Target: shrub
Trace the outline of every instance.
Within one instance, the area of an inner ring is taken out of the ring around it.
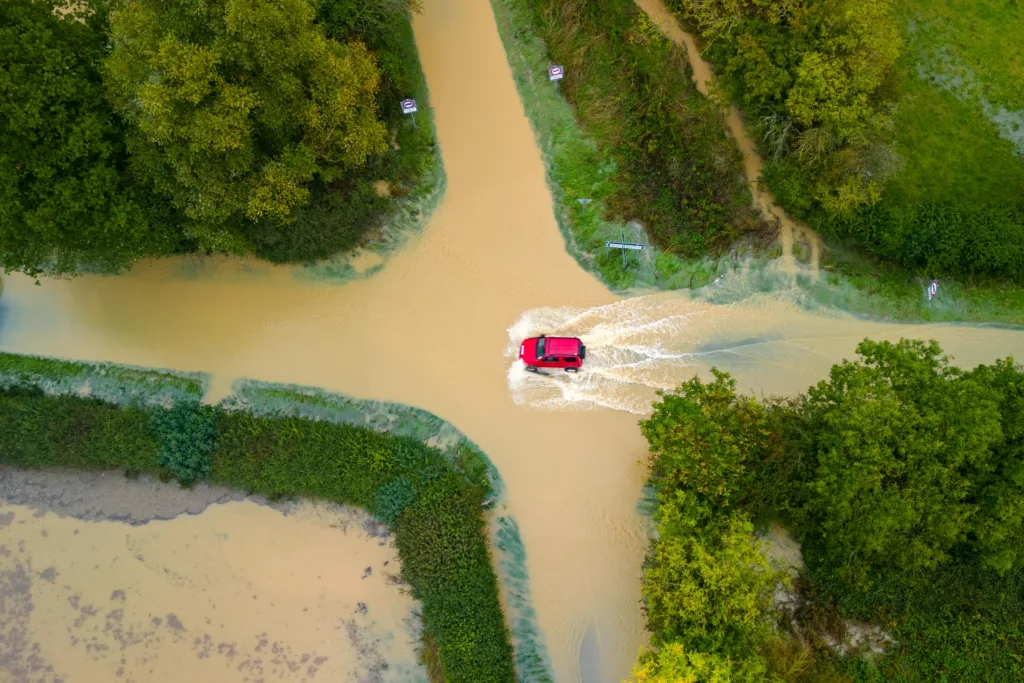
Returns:
[[[217,411],[213,407],[181,402],[167,410],[158,408],[153,412],[152,421],[155,433],[159,436],[162,446],[159,461],[160,465],[167,468],[181,483],[189,484],[208,477],[212,470],[211,455],[216,446],[217,423]]]
[[[1024,283],[1024,208],[1010,205],[977,205],[955,202],[934,202],[905,206],[883,202],[879,205],[821,220],[818,226],[823,233],[862,244],[873,256],[899,263],[910,270],[926,276],[977,276],[1009,279]]]

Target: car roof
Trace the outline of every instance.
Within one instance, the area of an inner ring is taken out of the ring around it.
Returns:
[[[574,355],[578,354],[580,341],[576,338],[546,337],[545,355]]]

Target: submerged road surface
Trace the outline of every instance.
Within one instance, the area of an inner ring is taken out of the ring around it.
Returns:
[[[215,398],[228,392],[232,378],[247,377],[317,386],[358,396],[413,404],[449,420],[486,450],[506,481],[509,512],[517,518],[527,550],[533,600],[559,682],[581,681],[580,651],[585,649],[587,683],[621,681],[645,640],[639,587],[646,540],[644,522],[636,513],[646,451],[633,414],[622,410],[569,411],[540,409],[526,396],[508,392],[508,328],[534,308],[559,307],[615,313],[617,298],[569,258],[555,223],[540,154],[518,98],[489,5],[482,0],[425,0],[415,31],[435,109],[440,144],[448,175],[447,196],[422,236],[370,279],[342,285],[298,281],[285,270],[221,260],[151,262],[124,277],[91,277],[35,284],[23,276],[7,278],[0,348],[13,351],[211,372],[216,377]],[[670,385],[714,363],[737,374],[741,388],[767,392],[793,391],[820,379],[830,363],[852,355],[854,345],[864,335],[895,337],[918,329],[820,318],[768,300],[746,306],[717,307],[659,296],[642,305],[644,319],[686,314],[690,340],[669,328],[664,343],[699,354],[655,382]],[[921,333],[939,338],[966,363],[1014,354],[1024,359],[1024,333],[935,325]],[[626,304],[618,324],[637,313]]]

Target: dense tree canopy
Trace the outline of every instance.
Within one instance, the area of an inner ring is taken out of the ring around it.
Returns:
[[[761,401],[736,394],[734,380],[716,370],[710,383],[694,378],[656,403],[653,415],[640,423],[650,446],[650,484],[657,493],[656,533],[645,567],[643,590],[653,649],[642,654],[633,676],[637,682],[751,680],[795,683],[850,680],[808,649],[805,630],[797,641],[786,641],[774,593],[787,579],[767,559],[750,521],[784,520],[800,538],[814,586],[802,588],[806,602],[821,598],[814,592],[827,590],[858,610],[857,618],[878,619],[874,606],[911,619],[915,652],[941,642],[946,663],[961,660],[991,640],[992,628],[978,624],[977,605],[990,609],[1002,599],[998,591],[1019,591],[1024,545],[1024,369],[1007,360],[966,371],[952,366],[936,343],[904,340],[897,343],[864,341],[856,348],[860,358],[833,366],[829,377],[796,398]],[[909,592],[926,592],[931,584],[941,585],[952,602],[919,609],[905,605]],[[1012,646],[995,645],[984,652],[989,661],[1013,670]],[[812,630],[823,626],[813,618],[820,604],[807,608]]]
[[[123,127],[103,97],[100,66],[106,43],[103,4],[93,3],[99,11],[86,15],[57,11],[50,0],[4,0],[0,5],[0,268],[28,271],[71,272],[83,264],[114,270],[143,255],[166,251],[174,242],[169,217],[148,196],[133,189],[127,177]]]
[[[762,128],[764,141],[774,157],[786,157],[803,169],[802,178],[814,200],[831,213],[878,201],[884,181],[899,168],[899,159],[885,140],[891,102],[885,94],[885,82],[903,44],[890,0],[672,0],[671,4],[698,27],[729,86]]]
[[[307,0],[204,1],[194,0],[134,0],[119,7],[111,16],[112,51],[105,64],[108,89],[117,109],[130,124],[129,141],[133,170],[160,195],[168,197],[187,217],[189,230],[203,248],[242,252],[250,248],[246,233],[261,221],[288,222],[309,197],[309,183],[316,178],[327,183],[385,149],[385,129],[377,119],[374,98],[379,76],[372,58],[360,43],[341,45],[325,37],[321,28],[313,24],[314,9]]]
[[[871,570],[884,565],[905,571],[929,570],[946,560],[951,549],[969,538],[976,510],[972,472],[987,468],[994,447],[1003,441],[997,391],[971,375],[949,366],[937,345],[905,341],[895,345],[865,341],[857,348],[864,360],[834,366],[829,381],[815,385],[795,407],[790,419],[789,456],[807,465],[798,490],[808,521],[835,551],[835,565],[852,580],[866,582]]]

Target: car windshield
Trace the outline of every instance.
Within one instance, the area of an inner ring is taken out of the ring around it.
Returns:
[[[536,351],[536,355],[538,359],[543,358],[545,351],[545,337],[540,337],[537,342]]]

